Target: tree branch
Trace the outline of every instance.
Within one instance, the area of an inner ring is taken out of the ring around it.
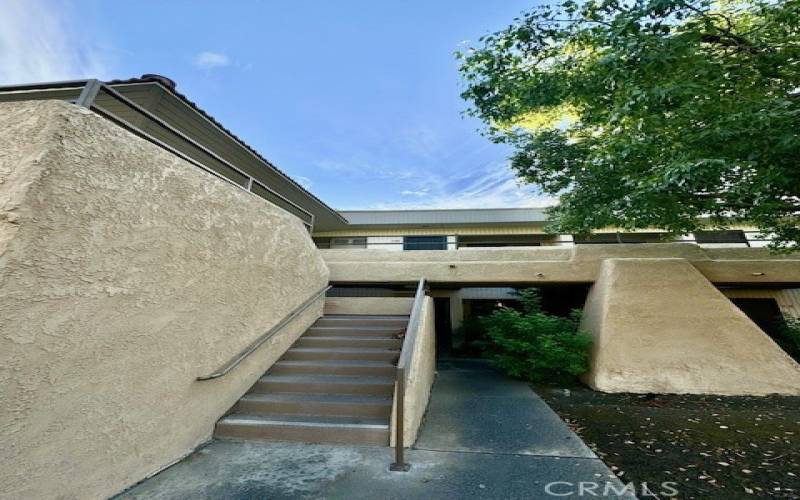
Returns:
[[[756,55],[762,51],[758,48],[753,46],[748,40],[733,34],[722,35],[716,34],[701,34],[700,38],[701,42],[719,45],[729,47],[734,47],[745,52]]]

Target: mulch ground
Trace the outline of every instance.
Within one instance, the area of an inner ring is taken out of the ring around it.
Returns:
[[[657,485],[667,481],[678,483],[678,498],[719,499],[746,498],[800,498],[800,397],[738,397],[663,395],[605,394],[581,387],[566,389],[536,386],[535,390],[609,466],[626,483]]]

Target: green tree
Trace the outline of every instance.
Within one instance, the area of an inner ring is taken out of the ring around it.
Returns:
[[[586,233],[592,229],[613,226],[625,229],[656,227],[680,234],[744,222],[776,236],[776,247],[793,247],[800,243],[800,50],[800,1],[715,2],[672,0],[590,0],[580,4],[569,0],[559,4],[539,7],[521,15],[508,28],[482,38],[477,46],[458,53],[465,87],[462,95],[470,104],[469,113],[482,119],[492,140],[513,145],[512,166],[522,179],[561,199],[557,208],[551,209],[552,231]]]
[[[481,325],[485,328],[488,339],[484,355],[496,366],[512,376],[538,382],[556,382],[573,381],[575,377],[587,371],[589,351],[592,341],[591,336],[579,329],[580,311],[575,309],[568,318],[547,314],[541,308],[540,292],[536,289],[527,289],[518,291],[523,312],[504,307],[496,310],[489,315],[480,318]]]

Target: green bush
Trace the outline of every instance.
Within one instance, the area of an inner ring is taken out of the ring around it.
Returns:
[[[479,318],[487,333],[488,341],[485,355],[494,365],[514,377],[537,382],[573,382],[576,376],[588,371],[588,354],[593,339],[579,329],[580,310],[573,310],[569,317],[562,317],[546,314],[541,307],[541,297],[537,288],[518,291],[522,305],[522,312],[509,308],[500,308],[489,315]]]
[[[795,361],[800,362],[800,319],[794,318],[786,318],[779,328],[778,334],[774,339],[784,351],[792,357]]]

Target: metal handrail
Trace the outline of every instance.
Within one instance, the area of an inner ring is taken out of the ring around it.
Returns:
[[[109,86],[96,80],[89,80],[76,103],[92,109],[98,109],[107,117],[112,114],[97,105],[93,98],[101,91],[123,104],[146,117],[154,123],[168,131],[175,136],[201,152],[247,179],[247,186],[243,186],[219,174],[214,175],[224,178],[233,184],[251,193],[251,188],[253,184],[257,185],[296,210],[310,218],[312,226],[315,216],[309,211],[263,184],[242,170],[156,116],[152,113],[124,96]],[[129,123],[130,128],[143,134],[147,140],[188,160],[207,171],[214,171],[184,153],[180,152],[138,129]]]
[[[293,201],[272,189],[194,140],[123,95],[107,84],[96,79],[83,79],[33,84],[0,86],[0,94],[5,94],[35,90],[80,90],[80,95],[71,102],[92,110],[156,145],[176,155],[198,167],[235,186],[270,202],[298,218],[313,232],[315,220],[314,214]],[[245,179],[245,185],[226,177],[186,154],[168,145],[125,120],[98,105],[95,98],[101,92],[111,97],[144,116],[170,133],[241,176]],[[275,202],[256,193],[251,189],[254,185],[264,190],[275,198],[303,215],[301,216]],[[250,149],[244,148],[251,154],[255,155]],[[264,160],[256,156],[260,160]]]
[[[417,335],[419,330],[421,311],[427,291],[427,283],[424,277],[419,280],[416,292],[396,369],[395,434],[395,462],[390,465],[390,471],[408,471],[411,466],[404,461],[404,411],[406,380],[408,373],[408,366],[412,358]]]
[[[329,285],[315,293],[302,304],[294,309],[276,325],[271,328],[230,360],[214,372],[208,375],[197,377],[197,381],[203,381],[215,379],[224,376],[244,360],[248,356],[258,349],[263,344],[294,319],[303,312],[321,296],[333,286]]]
[[[33,90],[67,89],[76,89],[84,87],[89,80],[87,79],[80,79],[78,80],[67,80],[51,82],[27,84],[11,85],[4,85],[0,86],[0,92],[4,93],[15,92],[21,92]]]

